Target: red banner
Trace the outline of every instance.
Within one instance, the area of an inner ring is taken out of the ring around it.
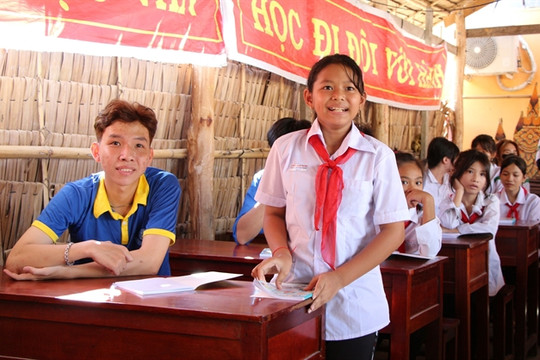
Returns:
[[[223,66],[228,58],[257,66],[296,81],[304,83],[311,66],[324,55],[335,53],[348,54],[358,62],[363,70],[369,100],[409,109],[438,109],[443,84],[446,56],[444,47],[431,47],[401,32],[385,14],[369,6],[353,5],[354,0],[317,0],[307,1],[285,0],[1,0],[0,5],[0,47],[12,47],[42,51],[59,51],[88,53],[105,56],[129,56],[165,62],[184,63],[188,62],[208,66]]]
[[[293,0],[225,0],[221,6],[225,8],[224,19],[228,57],[260,67],[268,68],[296,81],[305,79],[312,65],[323,56],[334,53],[344,53],[356,59],[364,73],[368,99],[403,108],[416,109],[438,109],[442,91],[446,61],[446,50],[442,47],[432,47],[402,34],[388,19],[372,14],[377,11],[370,7],[360,8],[344,0],[297,1]]]
[[[24,21],[28,23],[39,22],[43,24],[43,36],[48,37],[79,40],[98,43],[152,49],[183,51],[204,54],[224,54],[224,44],[221,31],[222,23],[218,0],[199,1],[195,0],[117,0],[113,1],[101,0],[3,0],[0,6],[0,21]]]

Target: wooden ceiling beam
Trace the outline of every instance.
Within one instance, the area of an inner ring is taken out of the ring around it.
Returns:
[[[494,2],[493,0],[472,0],[470,1],[459,2],[458,8],[450,9],[451,13],[446,17],[444,19],[445,28],[455,23],[455,10],[463,9],[463,13],[465,17],[469,15]]]
[[[475,37],[481,37],[504,36],[520,35],[531,34],[540,34],[540,24],[534,24],[532,25],[509,26],[501,27],[470,29],[466,30],[466,38]]]

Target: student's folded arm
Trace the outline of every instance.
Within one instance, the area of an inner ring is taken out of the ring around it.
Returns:
[[[133,275],[156,275],[161,267],[171,240],[164,235],[149,234],[144,235],[141,247],[139,249],[130,251],[130,253],[133,257],[133,260],[127,263],[127,267],[121,274],[122,276]]]
[[[24,266],[43,267],[59,265],[64,265],[64,246],[55,245],[50,237],[41,230],[31,225],[27,230],[15,244],[8,255],[5,266],[10,271],[16,273],[21,273]]]
[[[140,249],[129,251],[124,259],[116,253],[116,266],[109,265],[105,266],[101,264],[107,252],[111,250],[110,246],[117,248],[117,250],[126,249],[123,245],[119,245],[105,242],[95,242],[98,250],[94,246],[93,262],[78,265],[68,266],[64,266],[55,272],[53,278],[80,278],[103,277],[119,276],[142,275],[155,275],[157,274],[165,256],[168,247],[170,243],[170,239],[164,236],[151,234],[153,235],[145,235]],[[86,245],[94,241],[87,241],[77,244]]]

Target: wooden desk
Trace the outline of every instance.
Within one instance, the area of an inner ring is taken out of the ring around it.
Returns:
[[[324,329],[324,312],[323,307],[308,315],[305,305],[311,300],[298,304],[288,301],[269,299],[255,299],[250,297],[254,289],[252,283],[244,281],[229,281],[217,283],[202,290],[141,298],[129,293],[119,291],[117,296],[103,297],[104,293],[116,279],[86,279],[30,282],[12,280],[2,273],[0,280],[0,357],[52,359],[88,358],[95,359],[256,359],[324,359],[324,341],[320,340]],[[84,294],[77,300],[62,299],[57,296],[87,292],[95,289],[101,296],[93,301],[89,293]]]
[[[538,320],[537,316],[538,296],[538,223],[518,221],[515,225],[499,225],[495,241],[505,276],[505,281],[515,285],[514,301],[516,330],[515,337],[515,344],[516,360],[526,359],[528,353],[532,348],[536,353],[538,337]]]
[[[230,241],[219,241],[188,239],[177,239],[175,243],[169,250],[169,258],[172,274],[177,276],[190,274],[195,272],[210,271],[219,271],[244,274],[238,279],[252,281],[251,270],[263,260],[259,255],[267,245],[261,244],[238,245],[234,242]]]
[[[452,300],[454,308],[450,310],[445,302],[445,315],[455,317],[460,320],[458,340],[459,359],[463,360],[488,358],[489,332],[488,306],[489,301],[488,282],[488,242],[492,237],[489,233],[481,236],[462,236],[450,239],[443,237],[442,246],[439,256],[446,256],[449,260],[444,265],[444,294],[449,296]],[[471,328],[474,323],[474,353],[471,339],[472,333]]]
[[[408,335],[425,326],[430,326],[430,345],[439,352],[442,330],[442,286],[441,281],[444,258],[439,257],[427,261],[397,256],[393,256],[381,264],[381,268],[385,289],[390,307],[390,316],[392,323],[382,331],[391,335],[391,349],[392,359],[403,359],[403,353],[408,357],[410,344]],[[251,244],[247,246],[240,246],[232,242],[185,239],[178,239],[171,249],[169,254],[171,270],[174,275],[184,275],[199,271],[218,271],[242,273],[246,280],[252,280],[251,273],[252,268],[262,260],[258,255],[267,246],[263,244]]]
[[[442,323],[443,313],[442,304],[443,288],[442,284],[443,274],[443,265],[447,258],[439,257],[429,260],[416,259],[408,257],[393,255],[381,264],[381,268],[386,295],[389,303],[391,323],[380,332],[390,334],[390,359],[405,359],[409,357],[410,345],[410,335],[421,328],[427,327],[426,336],[426,359],[440,359],[442,355]]]

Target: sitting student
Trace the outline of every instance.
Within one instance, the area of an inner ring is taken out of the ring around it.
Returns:
[[[497,150],[496,144],[494,139],[490,135],[484,134],[480,134],[474,138],[471,144],[471,149],[479,151],[483,153],[488,157],[490,164],[490,174],[491,184],[487,184],[491,186],[491,193],[495,192],[494,180],[495,180],[499,173],[499,166],[495,162]]]
[[[454,169],[454,162],[459,153],[459,148],[455,144],[443,137],[436,137],[429,143],[427,153],[427,164],[428,168],[425,172],[423,182],[423,190],[429,193],[433,197],[435,205],[435,214],[439,215],[439,206],[441,201],[450,191],[450,175]]]
[[[263,233],[263,218],[265,206],[255,201],[255,197],[264,169],[256,173],[248,190],[241,209],[236,219],[232,229],[233,235],[235,242],[242,245],[247,244],[253,240],[258,235]],[[298,130],[310,128],[311,124],[308,120],[298,120],[289,117],[285,117],[276,121],[267,132],[267,141],[271,148],[275,140],[281,136]]]
[[[422,190],[423,181],[422,174],[422,167],[419,161],[410,153],[396,152],[396,160],[403,187],[411,216],[411,221],[405,222],[405,240],[400,247],[398,251],[407,253],[416,254],[429,257],[435,257],[440,250],[442,243],[442,231],[439,220],[435,215],[435,206],[433,198],[430,194]]]
[[[530,193],[523,185],[527,168],[525,161],[519,156],[512,155],[505,158],[502,162],[500,175],[503,188],[497,194],[500,201],[500,215],[501,219],[508,218],[513,218],[517,220],[529,220],[540,221],[540,198],[535,194]]]
[[[496,148],[496,163],[499,167],[499,169],[492,182],[493,184],[493,193],[497,193],[503,189],[500,176],[500,167],[503,161],[505,157],[512,155],[520,156],[520,152],[518,144],[514,141],[505,139],[498,142]],[[526,179],[522,186],[528,191],[530,191],[530,185],[528,179]]]
[[[488,158],[484,153],[472,149],[461,153],[456,160],[454,173],[451,177],[451,182],[454,192],[444,199],[440,208],[441,212],[439,217],[442,226],[448,229],[454,229],[461,234],[490,233],[494,236],[489,242],[488,256],[489,260],[489,295],[493,296],[505,285],[499,256],[496,250],[495,237],[498,227],[500,210],[498,198],[494,194],[489,195],[485,193],[490,183],[490,176],[489,172],[490,162]]]
[[[153,158],[151,143],[157,129],[157,120],[153,110],[137,103],[131,104],[122,100],[112,100],[97,117],[94,125],[97,141],[92,144],[91,151],[95,160],[101,164],[103,171],[66,185],[50,202],[30,228],[25,232],[12,249],[7,259],[5,272],[14,279],[23,280],[142,275],[170,275],[168,248],[174,241],[179,201],[181,190],[176,177],[172,174],[149,166]],[[72,242],[60,245],[57,240],[68,228]]]
[[[518,144],[514,140],[503,139],[498,142],[496,146],[496,164],[500,167],[504,158],[510,155],[515,155],[520,156],[520,152]]]

